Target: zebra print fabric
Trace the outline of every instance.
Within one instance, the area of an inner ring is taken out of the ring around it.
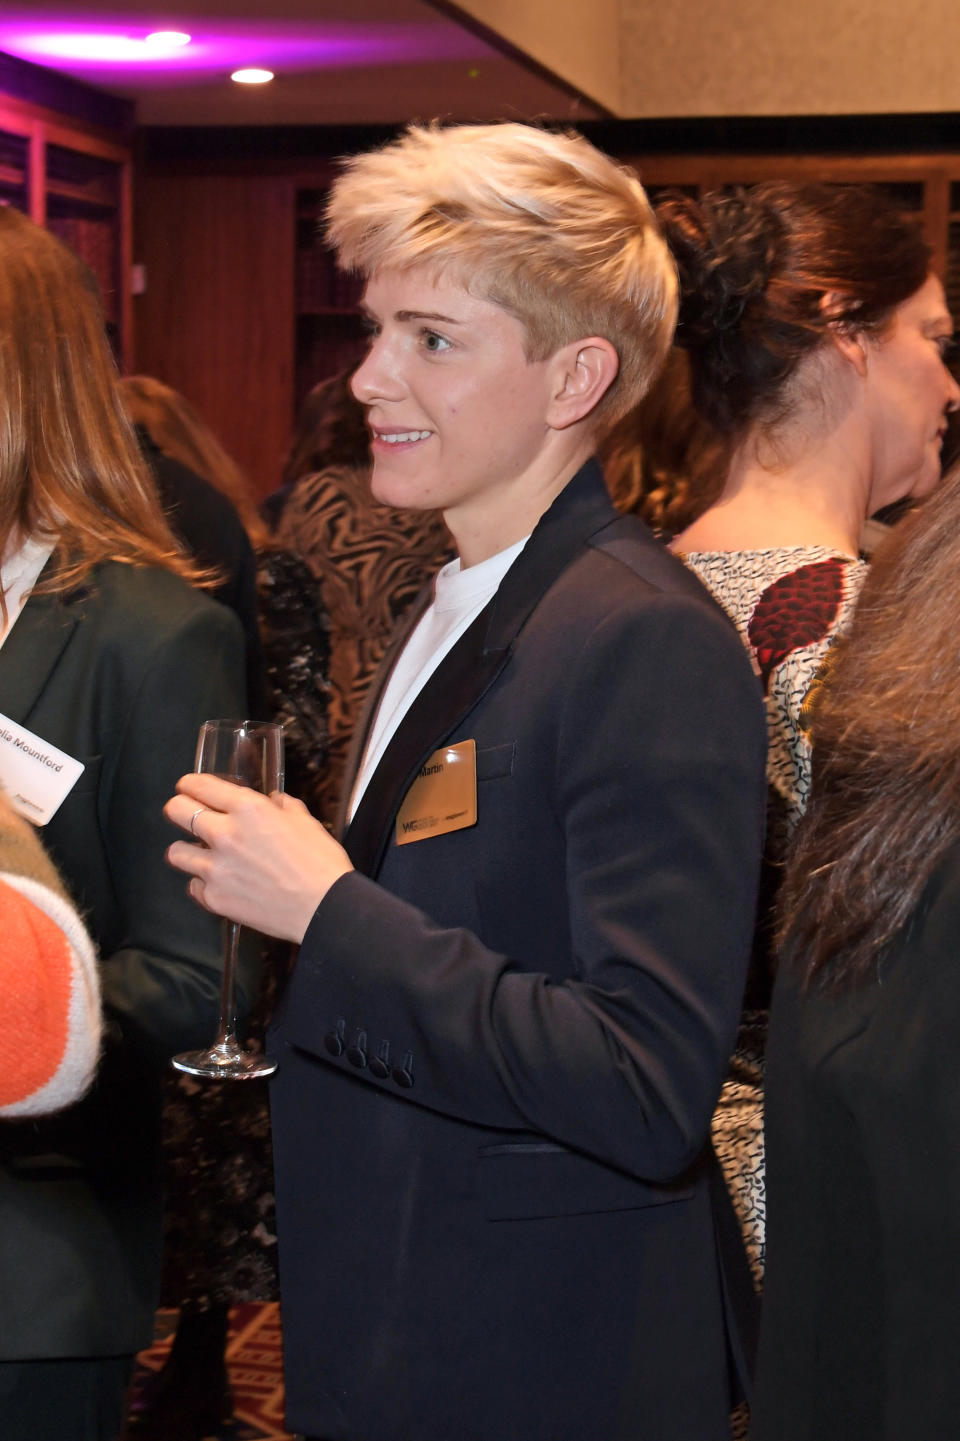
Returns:
[[[295,484],[277,525],[277,541],[303,558],[321,587],[321,600],[329,618],[330,646],[329,740],[328,765],[307,800],[319,818],[329,823],[334,817],[352,731],[371,681],[396,624],[422,587],[453,554],[452,541],[438,512],[406,513],[377,504],[370,495],[368,470],[339,467],[304,477]]]

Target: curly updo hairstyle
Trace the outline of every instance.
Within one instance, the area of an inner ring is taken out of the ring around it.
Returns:
[[[693,402],[711,424],[728,435],[739,435],[755,422],[776,423],[791,411],[789,384],[802,360],[824,342],[831,325],[877,337],[885,330],[894,309],[921,288],[929,272],[930,252],[917,223],[901,214],[879,188],[865,186],[773,182],[706,195],[699,201],[682,194],[666,193],[656,212],[679,269],[680,309],[676,342],[690,353]]]

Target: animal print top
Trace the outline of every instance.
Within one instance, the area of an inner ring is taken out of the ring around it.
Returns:
[[[325,822],[333,820],[351,737],[373,675],[396,625],[424,585],[454,553],[451,538],[438,512],[408,513],[377,504],[371,497],[368,470],[337,467],[298,480],[277,523],[276,537],[281,544],[304,559],[319,582],[323,606],[329,618],[330,645],[329,740],[325,770],[310,798],[311,807]]]

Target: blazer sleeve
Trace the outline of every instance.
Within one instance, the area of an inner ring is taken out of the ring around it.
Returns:
[[[549,977],[523,956],[492,952],[470,931],[439,928],[423,913],[355,872],[339,880],[320,905],[308,929],[283,1015],[286,1038],[328,1060],[322,1034],[342,1019],[348,1034],[362,1026],[372,1054],[384,1037],[407,1079],[363,1077],[416,1103],[486,1127],[531,1129],[650,1181],[677,1177],[702,1148],[736,1028],[752,930],[763,832],[765,731],[759,688],[732,627],[697,598],[663,596],[604,615],[564,666],[565,693],[539,697],[545,711],[559,710],[553,786],[542,799],[564,831],[566,871],[554,879],[549,904],[566,907],[569,950]],[[532,843],[528,837],[490,836],[510,865],[510,847]]]
[[[180,613],[175,623],[160,629],[139,670],[139,685],[128,701],[115,753],[104,757],[105,771],[99,806],[115,902],[113,943],[102,957],[103,998],[106,1015],[128,1040],[160,1059],[186,1047],[209,1043],[216,1022],[222,960],[221,924],[187,897],[183,876],[166,865],[165,850],[179,833],[163,819],[162,810],[180,776],[192,767],[199,725],[207,719],[245,713],[244,637],[236,618],[224,607],[207,601]],[[247,951],[238,989],[241,1007],[248,1003],[255,977],[253,953]]]

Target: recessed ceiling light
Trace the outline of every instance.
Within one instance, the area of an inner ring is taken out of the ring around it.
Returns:
[[[235,83],[256,85],[268,83],[274,79],[274,72],[266,69],[252,67],[239,69],[233,72],[230,77]]]
[[[169,30],[164,30],[148,34],[145,38],[145,43],[150,46],[159,49],[182,47],[190,43],[191,36],[184,32]]]
[[[46,34],[36,37],[30,37],[32,55],[59,57],[89,62],[126,63],[152,58],[143,41],[118,34],[76,33]]]

